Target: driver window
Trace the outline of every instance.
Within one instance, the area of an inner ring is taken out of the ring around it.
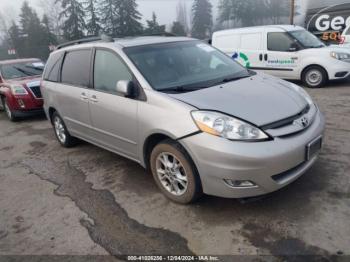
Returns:
[[[268,33],[268,49],[269,51],[288,52],[290,51],[290,48],[294,42],[291,38],[287,33],[277,32],[275,33]]]
[[[111,52],[103,50],[96,50],[94,72],[94,86],[95,90],[116,94],[116,85],[118,81],[123,80],[127,80],[132,81],[133,78],[131,73],[121,59]]]

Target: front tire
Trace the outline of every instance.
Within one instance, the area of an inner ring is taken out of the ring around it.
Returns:
[[[309,68],[305,69],[302,75],[302,80],[305,85],[310,88],[320,88],[326,85],[328,79],[327,74],[327,73],[322,67],[318,66],[310,66]]]
[[[14,112],[13,112],[8,104],[7,100],[5,97],[1,99],[2,101],[3,109],[5,112],[7,116],[10,121],[15,122],[17,119],[14,114]]]
[[[69,148],[75,146],[77,142],[77,139],[71,136],[69,133],[63,120],[57,112],[54,112],[52,116],[52,122],[56,137],[60,144],[64,147]]]
[[[169,140],[156,145],[152,152],[150,159],[150,164],[153,177],[157,185],[163,193],[166,196],[173,201],[180,204],[188,204],[192,203],[202,196],[202,188],[200,179],[197,171],[191,159],[187,153],[178,143]]]

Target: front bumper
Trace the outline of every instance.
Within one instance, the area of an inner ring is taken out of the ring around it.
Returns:
[[[22,110],[16,110],[12,112],[14,116],[20,118],[34,116],[44,115],[45,114],[43,109],[42,108],[40,109]]]
[[[337,61],[335,64],[334,62],[330,65],[333,65],[327,69],[328,72],[329,80],[336,80],[349,79],[350,77],[350,64],[349,62]]]
[[[267,194],[280,189],[293,182],[306,172],[317,160],[317,154],[306,162],[306,146],[316,138],[323,135],[325,125],[325,121],[322,114],[318,112],[313,124],[306,130],[293,136],[282,138],[276,138],[272,141],[250,143],[230,141],[222,138],[203,133],[186,138],[180,141],[189,153],[196,165],[201,179],[204,193],[221,197],[230,198],[243,198],[257,196]],[[246,180],[254,182],[257,186],[249,188],[234,188],[227,185],[224,180]]]
[[[33,98],[33,97],[29,95],[25,95],[21,96],[20,95],[14,96],[10,95],[12,96],[7,96],[7,100],[11,110],[16,111],[28,111],[32,110],[41,109],[43,108],[44,100],[40,98]]]
[[[23,117],[41,114],[44,113],[43,106],[43,99],[40,99],[34,98],[28,95],[24,95],[26,96],[11,96],[7,97],[7,99],[9,106],[12,111],[14,116],[17,117]]]

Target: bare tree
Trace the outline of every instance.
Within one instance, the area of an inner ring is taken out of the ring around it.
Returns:
[[[56,3],[56,0],[40,0],[40,6],[42,7],[43,11],[48,17],[49,21],[52,26],[52,30],[55,35],[57,36],[61,36],[62,34],[62,29],[61,31],[62,25],[62,21],[60,18],[60,14],[62,11],[61,5]]]
[[[183,27],[186,33],[190,32],[189,31],[188,19],[188,15],[186,6],[185,2],[182,1],[184,0],[180,0],[178,3],[176,10],[177,12],[177,19],[176,21],[180,23]]]

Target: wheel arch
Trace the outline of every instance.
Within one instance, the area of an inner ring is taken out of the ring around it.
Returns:
[[[49,107],[48,111],[49,117],[50,122],[52,123],[53,120],[52,117],[55,112],[57,112],[57,110],[53,107]]]
[[[168,140],[172,140],[177,141],[168,134],[158,132],[150,135],[145,139],[143,144],[142,153],[143,166],[148,170],[150,169],[150,165],[149,160],[150,162],[150,156],[152,151],[156,145],[163,141]]]
[[[315,63],[311,64],[306,65],[301,71],[300,78],[301,79],[303,79],[304,74],[308,68],[309,69],[311,67],[318,67],[322,69],[323,69],[326,74],[327,79],[326,79],[328,82],[329,78],[329,74],[326,68],[323,66],[319,64]]]

